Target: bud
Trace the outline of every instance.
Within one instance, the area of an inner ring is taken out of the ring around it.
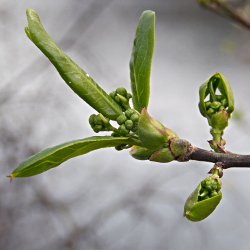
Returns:
[[[130,153],[130,155],[134,158],[138,160],[148,160],[149,158],[152,154],[154,150],[153,149],[149,149],[144,147],[137,146],[133,145],[135,146],[132,146]]]
[[[222,110],[218,112],[217,112],[211,116],[210,120],[209,118],[209,123],[212,128],[217,129],[221,131],[222,131],[228,126],[228,122],[229,116],[227,111],[223,110]]]
[[[125,125],[126,129],[131,130],[132,129],[134,125],[133,121],[129,120],[126,120],[128,121],[125,121]]]
[[[173,154],[172,153],[169,148],[163,148],[155,152],[150,156],[149,160],[152,161],[163,163],[170,162],[174,160],[175,160],[175,158]]]
[[[175,138],[173,138],[170,143],[170,148],[173,155],[180,160],[185,160],[185,159],[191,152],[193,148],[191,144],[187,141],[183,139]]]
[[[220,192],[221,186],[221,182],[218,175],[212,175],[203,180],[194,191],[188,198],[185,204],[184,209],[184,216],[188,219],[192,221],[200,221],[208,217],[215,209],[221,200],[222,198],[222,193]]]
[[[169,137],[165,128],[160,122],[150,117],[146,109],[147,108],[143,108],[139,119],[138,126],[138,132],[139,138],[144,145],[148,148],[157,148],[161,147],[168,142],[169,138]]]
[[[119,116],[118,117],[116,120],[119,125],[123,124],[127,119],[127,117],[123,114],[122,114]]]
[[[200,111],[203,116],[208,118],[209,117],[210,117],[211,110],[208,114],[207,111],[211,108],[215,110],[219,108],[221,104],[222,105],[224,106],[226,111],[230,114],[233,112],[234,108],[234,98],[232,90],[229,84],[225,78],[220,73],[216,73],[200,87],[199,94],[200,98],[199,107]],[[215,95],[216,91],[220,91],[220,95]],[[206,100],[208,96],[209,97],[209,101],[205,102],[205,98]]]

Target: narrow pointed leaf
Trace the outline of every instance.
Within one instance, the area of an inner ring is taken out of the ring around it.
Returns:
[[[147,10],[143,12],[140,18],[136,31],[132,53],[130,61],[130,70],[131,86],[133,97],[132,97],[134,108],[140,112],[143,108],[147,108],[149,100],[150,90],[150,79],[151,65],[154,48],[155,32],[155,12]]]
[[[71,141],[57,146],[46,149],[32,156],[23,162],[14,170],[10,176],[10,178],[21,177],[27,177],[36,175],[58,166],[69,159],[75,157],[82,155],[100,148],[113,147],[123,144],[129,143],[129,138],[125,137],[98,136],[93,136],[95,137],[91,137],[83,139]]]
[[[27,9],[27,15],[28,25],[25,29],[25,31],[30,40],[44,53],[55,67],[61,76],[70,88],[80,97],[92,107],[100,113],[109,118],[115,120],[122,112],[121,108],[91,77],[65,54],[57,45],[51,38],[47,33],[41,23],[38,15],[35,11],[31,9]]]

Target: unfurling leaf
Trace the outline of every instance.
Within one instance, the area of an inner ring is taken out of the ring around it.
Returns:
[[[35,11],[31,9],[27,9],[27,15],[28,25],[25,29],[25,31],[30,40],[44,53],[55,67],[61,76],[70,88],[80,97],[87,103],[97,111],[110,119],[114,120],[122,113],[122,109],[101,87],[82,69],[65,54],[57,45],[51,38],[47,33],[42,25],[38,15]]]
[[[158,121],[151,117],[148,113],[145,107],[143,109],[140,116],[138,126],[138,134],[140,139],[144,146],[148,148],[152,148],[156,149],[163,146],[167,141],[168,143],[168,136],[166,128]]]
[[[114,147],[118,146],[122,144],[129,144],[129,138],[123,137],[99,136],[94,136],[96,137],[91,137],[83,139],[72,141],[50,148],[44,150],[32,156],[26,160],[21,163],[12,173],[9,177],[12,179],[16,177],[27,177],[36,175],[58,166],[69,159],[75,157],[82,155],[94,150],[102,148],[110,147]]]
[[[155,12],[147,10],[143,12],[140,18],[136,31],[132,53],[130,61],[130,74],[132,94],[132,99],[134,107],[137,111],[141,112],[142,108],[147,108],[149,99],[150,91],[150,79],[151,65],[154,48],[155,30]]]
[[[200,221],[208,217],[215,209],[221,200],[222,198],[222,194],[220,190],[221,188],[221,182],[218,175],[212,175],[203,180],[194,191],[188,198],[185,204],[184,209],[184,216],[188,219],[192,221]]]

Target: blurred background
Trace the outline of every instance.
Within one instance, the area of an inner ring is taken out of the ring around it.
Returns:
[[[46,249],[83,250],[122,250],[205,249],[227,250],[232,249],[249,250],[250,169],[230,169],[225,171],[223,179],[223,200],[213,214],[202,222],[192,223],[183,218],[183,207],[186,199],[213,165],[195,162],[160,164],[135,160],[129,156],[126,150],[118,152],[113,149],[103,149],[69,161],[58,168],[32,178],[16,179],[10,184],[6,176],[24,159],[42,149],[67,141],[87,137],[93,134],[86,120],[94,111],[69,89],[49,62],[24,34],[26,22],[25,9],[29,7],[36,9],[47,31],[67,54],[82,67],[108,92],[120,86],[129,87],[129,60],[136,26],[141,12],[147,9],[156,10],[156,44],[151,79],[152,85],[149,112],[167,126],[177,132],[180,137],[190,140],[194,145],[208,149],[209,130],[206,120],[200,116],[197,106],[199,86],[213,74],[218,71],[225,75],[234,90],[237,115],[231,121],[225,135],[228,150],[244,154],[250,153],[249,111],[250,47],[250,31],[200,7],[195,0],[126,0],[70,0],[16,1],[0,0],[0,161],[0,250],[41,250]],[[237,4],[248,4],[248,1],[233,1]]]

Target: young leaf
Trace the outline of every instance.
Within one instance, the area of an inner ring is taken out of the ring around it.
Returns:
[[[70,88],[80,97],[92,107],[100,113],[102,113],[104,116],[114,120],[122,113],[122,109],[100,86],[62,51],[51,38],[47,33],[41,23],[38,15],[35,11],[31,9],[27,9],[26,13],[27,15],[28,25],[25,29],[25,31],[30,40],[45,54],[58,71],[61,76]]]
[[[155,12],[147,10],[143,12],[140,18],[136,31],[132,53],[130,61],[130,75],[131,81],[132,97],[134,108],[140,112],[143,108],[147,108],[149,99],[150,89],[150,75],[152,58],[154,49],[155,29]]]
[[[125,137],[98,136],[88,138],[72,141],[50,148],[44,150],[32,156],[23,162],[11,173],[10,178],[21,177],[28,177],[36,175],[58,166],[69,159],[75,157],[82,155],[94,150],[107,147],[113,147],[118,146],[122,144],[129,144],[129,138]]]

